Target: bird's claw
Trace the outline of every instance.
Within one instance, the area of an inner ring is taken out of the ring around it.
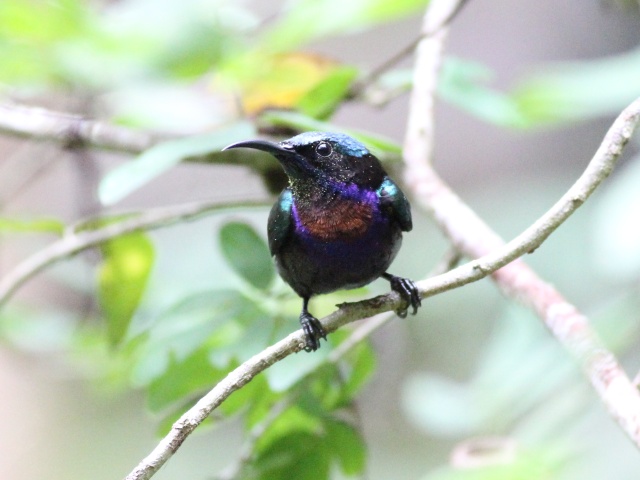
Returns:
[[[307,312],[302,312],[300,316],[300,323],[305,336],[306,347],[303,349],[308,352],[316,351],[320,346],[320,339],[326,340],[326,332],[319,320]]]
[[[392,290],[398,293],[405,302],[404,305],[396,310],[396,314],[401,318],[405,318],[407,315],[409,306],[413,308],[412,315],[416,314],[418,309],[421,305],[421,298],[417,287],[412,280],[405,278],[389,275],[389,279]]]

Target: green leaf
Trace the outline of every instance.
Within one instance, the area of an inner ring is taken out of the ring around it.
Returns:
[[[328,420],[324,425],[326,432],[326,443],[331,452],[333,457],[337,459],[341,469],[346,475],[354,475],[361,474],[365,468],[366,460],[366,448],[362,436],[350,425],[342,421],[334,420]]]
[[[54,219],[14,219],[12,218],[0,217],[0,232],[20,233],[25,232],[50,233],[58,235],[62,235],[64,231],[65,225],[61,221]]]
[[[411,89],[413,81],[413,69],[403,68],[405,69],[399,69],[391,70],[382,74],[375,84],[382,89],[388,91],[401,92],[405,92]],[[444,69],[447,62],[449,58],[445,58],[443,68]]]
[[[102,246],[104,259],[98,273],[99,301],[107,323],[108,337],[112,345],[118,344],[125,336],[132,317],[135,312],[144,292],[152,268],[154,257],[154,250],[151,242],[145,234],[135,233],[112,240]]]
[[[528,125],[528,120],[520,110],[520,105],[509,95],[487,87],[483,85],[493,78],[493,72],[487,67],[479,63],[448,57],[444,62],[438,86],[438,94],[446,101],[485,121],[499,125],[513,127],[524,127]]]
[[[56,61],[55,44],[82,35],[89,23],[89,16],[85,4],[79,0],[61,0],[54,2],[27,2],[23,0],[1,0],[0,5],[0,82],[15,82],[36,83],[40,81],[59,81],[56,75],[59,71]]]
[[[76,0],[59,0],[55,2],[45,2],[40,4],[18,0],[4,0],[0,5],[0,32],[10,37],[15,37],[43,43],[67,38],[80,32],[85,15],[83,2]]]
[[[512,94],[514,100],[530,123],[543,123],[569,121],[617,113],[640,95],[640,49],[629,53],[597,60],[561,64],[548,73],[538,75],[522,83]]]
[[[330,458],[327,451],[323,447],[321,434],[322,430],[322,423],[320,419],[297,406],[293,405],[287,408],[268,424],[265,430],[257,441],[254,449],[255,457],[252,467],[257,471],[259,478],[269,479],[308,478],[329,478],[325,476],[313,477],[306,470],[311,469],[329,470]],[[269,415],[269,411],[261,417]],[[270,408],[274,407],[271,401]],[[310,457],[314,457],[310,463]]]
[[[134,160],[129,162],[109,173],[102,180],[99,187],[99,199],[105,205],[112,205],[161,174],[176,165],[185,158],[203,155],[220,150],[228,144],[245,139],[255,134],[255,130],[251,124],[243,121],[224,129],[209,133],[161,143],[147,150]]]
[[[253,466],[257,471],[260,480],[311,480],[328,479],[331,459],[325,444],[320,436],[309,432],[301,431],[297,431],[282,437],[270,444],[268,448],[258,454]]]
[[[310,414],[305,410],[296,405],[292,405],[281,413],[268,427],[259,439],[256,445],[256,452],[264,452],[270,449],[273,444],[292,434],[301,432],[313,434],[320,432],[322,423],[318,417]]]
[[[352,0],[348,1],[338,0],[298,0],[285,11],[285,15],[274,26],[261,43],[267,47],[276,50],[290,49],[292,45],[299,46],[316,39],[357,31],[367,28],[379,23],[386,23],[406,16],[414,12],[423,10],[429,0]]]
[[[333,364],[324,364],[306,377],[297,386],[300,390],[299,406],[312,415],[321,418],[326,416],[337,409],[341,406],[340,402],[343,383],[337,366]]]
[[[328,471],[334,459],[346,475],[353,475],[363,472],[366,457],[364,444],[362,438],[354,428],[343,421],[309,414],[308,410],[293,406],[285,410],[266,430],[256,444],[256,458],[255,465],[261,472],[260,478],[276,479],[281,478],[330,478],[317,472]],[[309,458],[309,451],[313,451],[313,459]],[[312,475],[316,469],[316,476]]]
[[[512,93],[503,93],[484,85],[493,78],[493,72],[482,64],[449,57],[444,63],[437,92],[443,99],[465,110],[483,120],[503,126],[526,128],[546,123],[574,121],[580,119],[615,113],[619,111],[640,95],[640,87],[636,81],[640,74],[640,50],[622,55],[596,60],[560,64],[546,73],[539,74],[524,81]],[[402,81],[402,77],[397,75],[397,81]]]
[[[254,305],[236,291],[230,290],[196,292],[177,302],[160,315],[148,333],[148,339],[141,349],[132,375],[135,385],[146,385],[163,374],[169,367],[171,361],[181,361],[190,356],[206,343],[210,349],[221,349],[243,337],[243,326],[236,320],[244,317],[253,318],[257,315]],[[216,363],[220,369],[224,362]],[[229,356],[224,358],[228,363]]]
[[[201,348],[182,360],[171,359],[169,366],[162,376],[155,379],[149,386],[147,390],[147,406],[152,411],[157,412],[192,395],[213,387],[218,382],[227,374],[227,370],[221,370],[214,367],[208,359],[208,348]]]
[[[333,71],[323,80],[308,92],[298,101],[297,106],[301,112],[314,118],[321,119],[326,119],[332,114],[344,99],[349,92],[352,84],[358,74],[358,70],[353,67],[345,66],[337,68]]]
[[[319,55],[295,51],[279,53],[269,53],[260,48],[230,57],[217,71],[217,79],[221,88],[230,89],[238,96],[243,111],[250,117],[267,110],[276,108],[286,110],[295,108],[301,98],[311,90],[317,87],[334,74],[340,76],[339,70],[351,68],[342,66],[333,60]]]
[[[285,397],[290,392],[279,393],[272,390],[266,381],[266,379],[262,374],[250,382],[251,385],[257,380],[256,394],[253,399],[249,408],[244,417],[245,424],[247,429],[251,429],[260,423],[273,416],[273,410],[276,403]],[[223,403],[222,408],[225,408]],[[233,412],[233,405],[231,409]]]
[[[247,410],[247,415],[255,409],[262,410],[262,406],[271,405],[281,396],[276,394],[270,390],[265,378],[260,374],[248,383],[228,397],[220,406],[218,410],[226,416],[230,416]],[[255,412],[251,414],[253,421],[259,421],[265,418],[259,413]],[[269,407],[262,411],[265,415],[269,411]]]
[[[253,286],[262,290],[267,289],[275,277],[275,271],[268,248],[265,242],[249,224],[238,222],[231,222],[224,225],[220,231],[220,243],[223,255],[236,273]]]
[[[389,159],[398,159],[401,152],[401,146],[392,140],[376,134],[349,129],[342,128],[330,123],[317,120],[301,113],[281,111],[270,111],[263,114],[259,119],[273,126],[283,126],[292,128],[301,131],[307,131],[311,130],[324,131],[339,132],[347,134],[362,142],[375,155],[382,159],[383,156]]]
[[[365,341],[355,347],[345,356],[345,360],[341,363],[343,374],[346,378],[342,389],[343,401],[347,402],[352,400],[368,382],[375,371],[376,367],[376,357],[373,349],[369,343]]]

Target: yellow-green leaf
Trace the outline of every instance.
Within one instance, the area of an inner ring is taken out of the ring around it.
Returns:
[[[223,254],[235,272],[256,288],[265,289],[270,285],[275,275],[275,272],[266,242],[248,224],[239,222],[230,222],[223,226],[220,232],[220,243]]]
[[[42,219],[23,219],[0,217],[0,232],[20,233],[27,232],[52,233],[60,236],[64,230],[64,225],[61,221],[54,219],[40,218]]]
[[[146,287],[153,263],[154,257],[153,245],[146,235],[138,232],[109,241],[102,248],[104,259],[99,270],[98,284],[99,290],[99,300],[107,325],[107,331],[109,340],[112,345],[117,345],[124,337]]]
[[[123,165],[105,176],[100,183],[99,190],[99,198],[103,204],[110,205],[115,203],[176,165],[185,158],[202,155],[220,150],[225,146],[236,141],[243,140],[255,134],[255,131],[251,124],[241,121],[221,130],[160,143],[147,150],[134,160]]]
[[[345,66],[334,69],[329,75],[310,90],[298,101],[297,107],[305,114],[318,119],[326,119],[332,114],[349,92],[350,88],[358,73],[357,69],[353,67]]]

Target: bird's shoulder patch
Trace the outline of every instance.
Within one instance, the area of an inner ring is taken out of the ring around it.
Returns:
[[[387,210],[391,216],[397,220],[400,226],[403,231],[412,231],[412,222],[411,211],[409,203],[401,189],[388,177],[386,177],[376,192],[383,208]]]
[[[270,213],[268,221],[268,232],[269,246],[271,254],[275,255],[280,249],[286,241],[290,234],[292,223],[291,216],[293,204],[293,198],[291,189],[287,188],[282,191],[278,200],[273,206]]]
[[[365,234],[371,225],[374,217],[374,206],[365,202],[354,200],[342,200],[323,205],[314,205],[302,206],[296,209],[297,219],[301,227],[313,237],[323,241],[345,240],[356,239]]]

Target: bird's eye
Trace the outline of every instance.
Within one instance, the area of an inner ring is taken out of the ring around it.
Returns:
[[[325,157],[329,156],[332,152],[332,148],[330,144],[326,142],[320,142],[316,147],[316,153],[321,156]]]

